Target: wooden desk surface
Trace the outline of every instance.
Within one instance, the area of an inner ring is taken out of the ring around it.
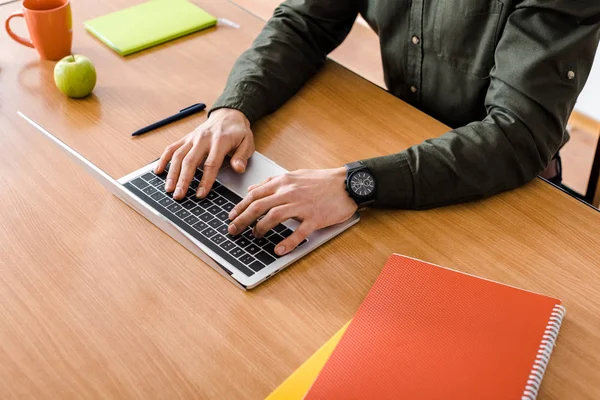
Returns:
[[[423,212],[369,210],[359,224],[256,289],[245,294],[113,196],[15,114],[20,109],[117,178],[156,158],[164,146],[194,128],[203,118],[191,118],[133,141],[128,133],[196,101],[214,102],[235,59],[251,42],[263,23],[233,4],[220,0],[194,0],[209,12],[241,24],[241,29],[219,27],[122,59],[83,31],[81,21],[133,4],[133,0],[96,1],[80,0],[72,3],[74,18],[74,52],[88,55],[97,65],[99,83],[92,97],[78,101],[65,98],[52,85],[52,63],[38,61],[35,53],[0,34],[0,255],[0,398],[130,398],[262,399],[352,317],[390,254],[396,252],[563,299],[568,312],[541,389],[540,399],[600,399],[600,273],[597,240],[600,235],[599,214],[537,179],[523,188],[484,201]],[[257,149],[288,169],[328,167],[397,150],[444,132],[446,127],[332,62],[284,108],[254,126]],[[11,4],[0,7],[0,20],[18,7]]]

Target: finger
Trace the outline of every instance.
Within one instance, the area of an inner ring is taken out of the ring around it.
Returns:
[[[180,173],[182,161],[192,147],[192,142],[186,142],[174,152],[169,170],[166,181],[165,188],[166,192],[172,192],[175,188],[175,184],[177,181]]]
[[[183,139],[173,143],[165,148],[157,164],[156,164],[154,172],[158,174],[162,173],[176,150],[184,143]]]
[[[182,163],[182,166],[178,181],[173,196],[174,199],[178,200],[184,198],[186,194],[190,184],[193,179],[198,167],[205,155],[205,152],[201,149],[200,145],[194,145],[185,157]]]
[[[230,162],[232,167],[234,171],[238,173],[242,173],[246,171],[247,162],[254,152],[254,145],[251,139],[245,137],[240,144],[231,158]]]
[[[273,228],[279,224],[293,217],[294,217],[294,207],[288,204],[272,208],[267,212],[263,218],[259,221],[257,223],[253,229],[253,235],[258,238],[262,237]]]
[[[209,193],[221,167],[228,150],[224,142],[215,142],[211,148],[203,166],[203,175],[197,191],[197,198],[204,198]]]
[[[270,184],[268,185],[264,185],[251,191],[230,211],[229,215],[229,219],[232,221],[245,211],[253,202],[273,194],[276,188],[274,184]]]
[[[228,228],[228,232],[232,235],[236,235],[243,232],[244,230],[260,217],[264,215],[273,208],[284,204],[284,200],[281,195],[275,195],[264,197],[253,202],[236,218],[231,222]]]
[[[270,177],[261,182],[260,183],[254,184],[248,187],[248,190],[249,192],[271,181],[274,177]]]
[[[284,255],[295,249],[301,242],[313,232],[316,230],[313,224],[307,221],[303,221],[299,226],[290,236],[278,244],[275,249],[275,253],[280,256]]]

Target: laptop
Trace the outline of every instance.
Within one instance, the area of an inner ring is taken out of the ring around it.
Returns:
[[[277,226],[262,238],[254,238],[250,227],[235,237],[227,233],[229,211],[245,196],[250,185],[261,182],[269,177],[284,174],[286,170],[258,152],[254,153],[248,163],[246,173],[236,174],[225,162],[210,193],[203,199],[196,199],[195,190],[202,176],[202,169],[197,170],[193,181],[184,200],[176,201],[164,189],[166,173],[156,175],[153,171],[157,160],[117,180],[110,176],[27,116],[18,111],[20,116],[62,149],[89,172],[96,180],[115,195],[238,287],[244,290],[255,287],[359,221],[358,212],[342,223],[314,232],[292,252],[280,257],[274,254],[275,246],[294,231],[299,225],[298,221],[291,219]]]

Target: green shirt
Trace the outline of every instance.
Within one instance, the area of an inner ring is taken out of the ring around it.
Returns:
[[[421,209],[478,199],[523,185],[538,175],[569,138],[565,128],[569,116],[589,74],[600,37],[600,0],[287,0],[278,7],[250,49],[243,53],[233,67],[224,92],[212,108],[230,107],[242,111],[251,122],[277,109],[323,66],[326,55],[344,41],[359,12],[379,36],[386,84],[389,92],[443,122],[454,129],[445,134],[391,155],[364,160],[378,182],[376,206]]]

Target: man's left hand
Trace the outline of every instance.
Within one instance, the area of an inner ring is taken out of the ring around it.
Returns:
[[[302,222],[294,233],[277,245],[275,251],[277,255],[284,255],[291,251],[310,234],[316,230],[346,221],[357,211],[357,205],[350,197],[345,189],[346,169],[342,168],[318,170],[301,170],[270,178],[259,184],[250,186],[248,194],[230,213],[229,218],[232,222],[229,226],[229,233],[233,235],[239,234],[260,217],[264,216],[255,226],[253,232],[255,237],[261,237],[274,227],[290,218],[294,218]]]

